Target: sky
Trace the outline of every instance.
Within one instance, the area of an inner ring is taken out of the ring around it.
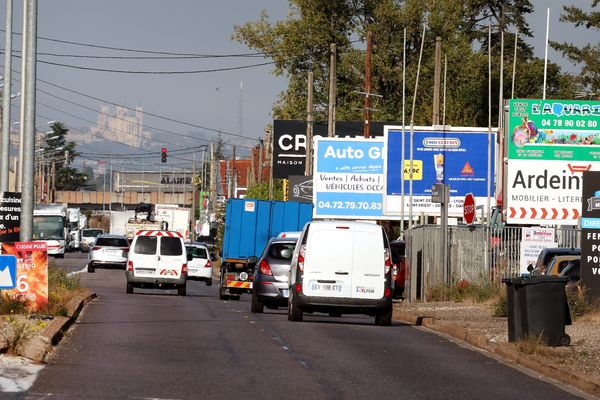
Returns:
[[[215,2],[204,0],[102,0],[38,0],[38,84],[36,125],[43,126],[50,120],[62,121],[70,128],[84,130],[96,123],[100,103],[104,101],[133,108],[140,106],[144,108],[146,129],[155,133],[153,145],[166,145],[171,150],[190,148],[190,142],[182,143],[178,135],[192,136],[197,145],[206,144],[206,138],[220,130],[223,138],[239,145],[241,153],[263,135],[266,126],[272,121],[271,108],[279,93],[286,88],[286,78],[272,76],[270,65],[236,70],[187,74],[129,74],[93,71],[48,64],[59,63],[83,67],[135,71],[193,71],[246,66],[270,61],[260,58],[239,57],[178,60],[134,60],[57,57],[42,53],[79,55],[146,56],[151,54],[78,45],[64,42],[159,52],[227,55],[253,52],[240,43],[231,40],[234,25],[257,19],[264,8],[273,21],[287,18],[288,4],[286,0],[221,0]],[[536,37],[528,40],[538,57],[543,57],[547,7],[551,8],[550,39],[580,43],[590,41],[590,31],[558,22],[563,3],[589,8],[592,0],[532,0],[536,11],[527,19]],[[14,32],[21,32],[22,0],[14,2]],[[575,68],[550,48],[549,59],[570,70]],[[19,90],[20,73],[13,73],[13,93]],[[21,51],[21,36],[14,35],[13,50]],[[18,99],[13,102],[12,121],[18,121]],[[13,57],[13,70],[20,70],[20,59]],[[5,2],[1,2],[0,17],[4,22]],[[168,118],[152,117],[148,113]],[[94,152],[89,147],[84,152]]]

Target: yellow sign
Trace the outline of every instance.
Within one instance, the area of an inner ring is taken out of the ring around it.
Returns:
[[[194,176],[193,179],[193,184],[196,185],[200,185],[202,182],[201,176]]]
[[[289,195],[288,197],[288,192],[289,186],[288,181],[287,179],[283,179],[283,199],[284,201],[288,201]]]
[[[423,164],[422,160],[414,160],[414,158],[412,162],[413,166],[413,175],[412,177],[413,181],[416,180],[422,180],[423,178]],[[410,180],[410,160],[405,159],[404,162],[404,180]]]

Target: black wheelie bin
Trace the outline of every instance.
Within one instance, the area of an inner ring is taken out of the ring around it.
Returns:
[[[565,332],[565,325],[572,325],[569,308],[566,297],[565,288],[568,278],[542,275],[535,276],[508,278],[501,280],[507,285],[508,315],[508,330],[509,342],[513,342],[530,337],[541,337],[547,346],[568,346],[571,338]]]

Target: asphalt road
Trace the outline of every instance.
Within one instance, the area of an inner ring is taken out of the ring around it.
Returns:
[[[202,282],[188,282],[188,297],[178,297],[175,290],[136,290],[133,295],[126,295],[124,271],[98,269],[95,274],[81,273],[82,283],[96,292],[99,297],[87,305],[78,321],[48,360],[48,364],[40,373],[31,389],[18,395],[0,394],[0,398],[33,399],[279,399],[283,397],[295,399],[505,399],[536,398],[548,400],[577,398],[577,392],[567,392],[554,384],[537,378],[431,332],[396,322],[390,327],[376,327],[371,317],[356,316],[337,318],[321,315],[305,315],[305,322],[288,322],[285,310],[265,310],[265,314],[251,314],[248,294],[239,301],[219,301],[216,286],[208,287]],[[59,261],[68,270],[79,270],[85,265],[85,255],[71,254]]]

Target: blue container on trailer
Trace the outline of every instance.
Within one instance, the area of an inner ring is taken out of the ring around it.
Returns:
[[[243,260],[252,256],[259,257],[269,239],[285,231],[299,231],[303,229],[304,225],[312,219],[312,204],[310,203],[276,201],[248,199],[229,199],[226,208],[223,247],[223,260],[234,259]]]

